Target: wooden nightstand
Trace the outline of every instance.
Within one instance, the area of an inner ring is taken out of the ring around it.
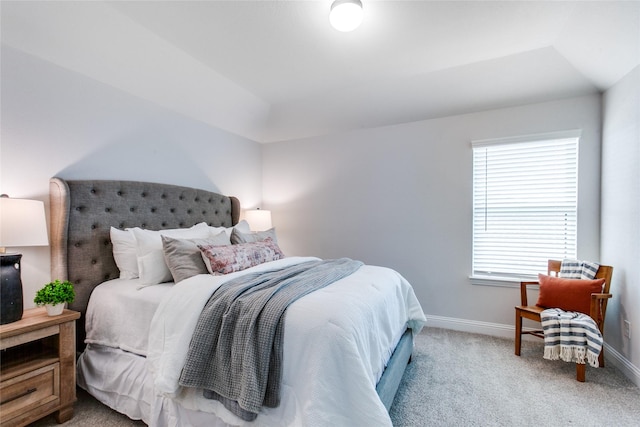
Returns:
[[[23,426],[54,412],[59,424],[68,420],[73,416],[73,405],[76,399],[75,340],[75,322],[80,316],[79,312],[68,310],[57,316],[48,316],[44,308],[25,310],[21,320],[0,326],[0,423],[2,427]]]

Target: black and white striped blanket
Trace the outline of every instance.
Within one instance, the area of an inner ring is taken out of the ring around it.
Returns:
[[[558,276],[562,278],[590,280],[594,279],[599,268],[599,264],[587,261],[563,259],[561,263],[561,268]]]
[[[590,316],[578,312],[564,311],[560,309],[553,308],[541,311],[541,320],[544,337],[544,358],[550,360],[560,360],[582,364],[588,363],[594,367],[599,367],[598,357],[602,348],[603,338],[595,322]]]

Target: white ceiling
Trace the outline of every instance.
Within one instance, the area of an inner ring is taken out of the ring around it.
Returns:
[[[361,27],[350,33],[341,33],[328,26],[328,12],[332,1],[184,1],[44,2],[2,2],[2,43],[198,120],[263,143],[407,122],[604,91],[640,63],[640,1],[364,1],[365,18]]]

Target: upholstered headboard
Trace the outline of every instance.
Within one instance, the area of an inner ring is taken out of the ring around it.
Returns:
[[[203,190],[164,184],[129,181],[99,180],[80,180],[68,181],[55,177],[50,179],[51,279],[70,280],[76,289],[76,298],[69,308],[80,311],[82,316],[77,326],[78,349],[84,348],[84,317],[91,292],[99,283],[119,277],[119,271],[113,258],[110,237],[110,226],[122,229],[129,227],[139,227],[154,230],[189,227],[201,222],[214,226],[229,227],[238,223],[240,212],[240,204],[238,199]]]

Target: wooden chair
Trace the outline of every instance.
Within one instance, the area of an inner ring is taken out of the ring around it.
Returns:
[[[521,347],[521,336],[525,334],[533,335],[544,339],[543,330],[522,331],[522,319],[524,318],[536,321],[541,323],[541,313],[545,308],[537,305],[529,306],[527,299],[527,286],[534,285],[538,285],[538,282],[521,282],[521,305],[515,307],[515,354],[520,357]],[[609,293],[613,268],[609,266],[600,265],[599,269],[596,274],[596,279],[605,279],[602,293],[597,293],[591,294],[590,313],[586,313],[596,322],[601,333],[604,334],[604,323],[608,299],[613,296]],[[558,275],[561,265],[561,261],[553,260],[549,260],[547,275]],[[586,364],[576,364],[576,372],[577,380],[581,382],[585,381]],[[599,365],[604,368],[604,347],[599,356]]]

